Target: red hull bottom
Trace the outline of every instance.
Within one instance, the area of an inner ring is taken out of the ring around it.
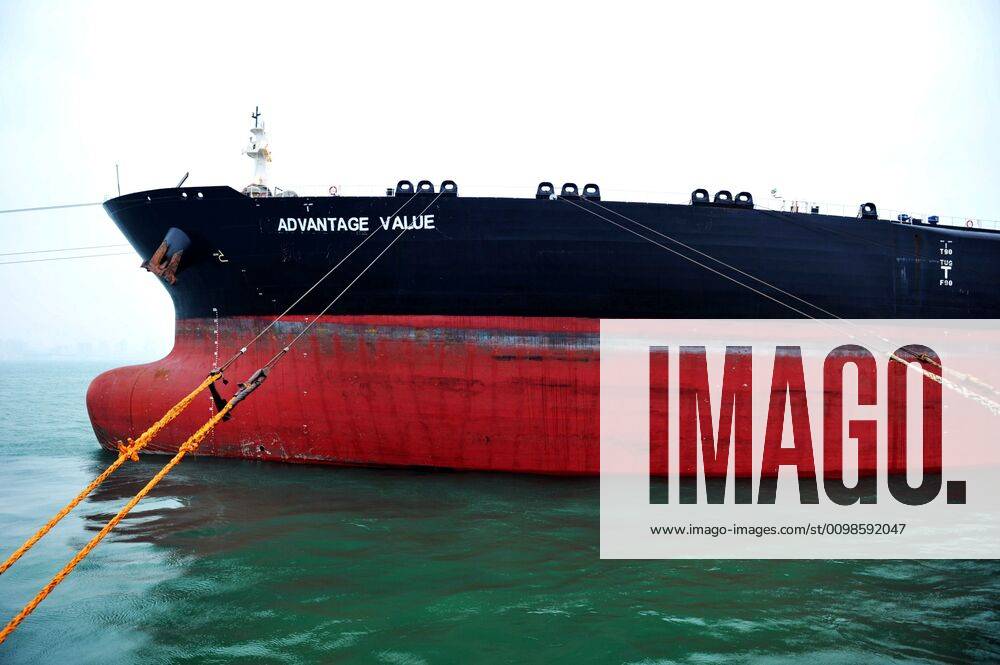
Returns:
[[[600,471],[600,320],[567,318],[404,316],[324,316],[274,369],[265,383],[237,408],[232,419],[220,424],[201,445],[197,454],[263,460],[341,465],[421,467],[568,475],[597,475]],[[86,401],[95,432],[103,447],[116,451],[116,441],[138,436],[217,366],[270,321],[259,317],[179,321],[174,350],[159,362],[110,370],[94,379]],[[301,317],[278,324],[226,373],[230,384],[219,388],[226,399],[235,392],[235,385],[273,357],[301,328]],[[213,402],[207,391],[148,445],[147,452],[171,453],[215,412]],[[824,459],[822,469],[840,469],[841,459]],[[751,468],[735,468],[736,476],[751,477]],[[862,475],[874,472],[874,468],[860,468]]]
[[[412,466],[550,474],[590,475],[599,473],[599,321],[595,319],[407,316],[331,316],[323,317],[275,368],[265,383],[202,443],[197,454],[252,459],[343,465]],[[259,318],[230,318],[217,321],[204,319],[178,321],[174,350],[159,362],[110,370],[95,379],[88,390],[87,404],[94,430],[103,447],[116,450],[116,441],[137,436],[205,377],[212,366],[230,355],[270,321]],[[282,322],[251,347],[247,355],[226,372],[230,384],[219,389],[228,399],[236,385],[275,354],[298,330]],[[171,453],[214,412],[213,403],[207,391],[149,444],[148,452]]]

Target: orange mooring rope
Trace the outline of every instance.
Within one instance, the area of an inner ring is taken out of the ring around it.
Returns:
[[[180,401],[133,442],[130,438],[129,445],[125,446],[119,443],[119,457],[60,511],[0,565],[0,574],[4,573],[26,552],[52,529],[58,522],[70,512],[87,496],[122,465],[127,458],[138,462],[137,453],[145,447],[156,435],[191,403],[196,396],[221,377],[221,373],[213,372],[194,390]]]
[[[240,385],[240,390],[214,415],[181,446],[175,455],[102,529],[0,632],[0,645],[20,624],[145,496],[190,452],[195,451],[205,437],[231,410],[264,382],[272,368],[289,352],[290,347],[308,331],[319,317],[316,317],[285,347]],[[128,458],[137,460],[137,453],[168,423],[189,405],[200,392],[220,378],[223,370],[227,368],[246,352],[248,346],[256,341],[282,317],[289,312],[291,308],[279,316],[219,369],[214,369],[201,385],[176,405],[134,442],[129,441],[129,446],[119,445],[119,456],[113,464],[20,548],[10,556],[0,569],[0,574],[7,569],[69,512]],[[405,234],[405,229],[389,243],[322,311],[320,317],[327,312],[361,276]],[[324,280],[365,242],[367,238],[320,280]],[[440,193],[425,207],[424,212],[434,204],[441,195]],[[319,285],[317,281],[293,306]]]
[[[0,643],[1,645],[18,626],[51,592],[101,541],[131,510],[143,498],[180,462],[187,453],[195,451],[205,437],[215,426],[245,395],[241,393],[231,399],[180,447],[175,455],[91,540],[59,573],[0,631]],[[202,387],[211,382],[206,380]]]

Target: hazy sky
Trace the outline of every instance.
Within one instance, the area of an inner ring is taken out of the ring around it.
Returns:
[[[123,192],[173,185],[190,169],[190,184],[245,185],[252,175],[252,162],[242,154],[253,105],[260,104],[271,135],[273,182],[290,186],[389,185],[401,178],[455,179],[462,190],[531,197],[539,180],[597,182],[605,189],[687,192],[694,188],[749,190],[761,201],[773,186],[789,197],[856,204],[871,199],[883,207],[1000,219],[1000,2],[934,2],[469,3],[57,3],[2,1],[0,11],[0,208],[102,200],[114,192],[114,162],[120,162]],[[0,356],[61,348],[93,356],[151,360],[170,349],[173,309],[157,279],[139,269],[137,256],[0,266]],[[0,253],[123,242],[112,223],[98,208],[0,215]]]

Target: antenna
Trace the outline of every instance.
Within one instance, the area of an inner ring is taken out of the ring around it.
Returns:
[[[119,171],[119,164],[117,161],[115,164],[116,177],[117,195],[121,196],[120,180]]]
[[[258,126],[258,120],[261,114],[259,112],[259,106],[255,106],[255,110],[251,117],[255,122],[254,127],[257,128]]]
[[[181,188],[189,176],[189,172],[186,172],[179,182],[178,183],[176,187]]]

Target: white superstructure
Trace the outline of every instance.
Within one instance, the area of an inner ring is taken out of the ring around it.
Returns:
[[[244,189],[244,193],[253,196],[272,196],[269,181],[269,167],[271,160],[268,137],[263,122],[259,121],[260,117],[259,108],[255,108],[254,112],[251,116],[254,120],[254,126],[250,129],[251,135],[248,145],[244,151],[245,154],[253,159],[255,164],[254,177],[252,183]]]

